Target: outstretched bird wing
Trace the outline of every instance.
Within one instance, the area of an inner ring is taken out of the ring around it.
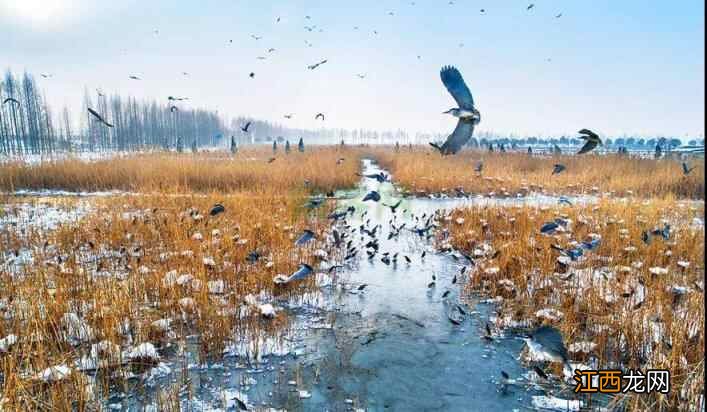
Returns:
[[[598,144],[598,142],[594,140],[587,140],[583,147],[580,150],[577,154],[583,154],[588,152],[594,149]]]
[[[14,104],[19,104],[21,103],[17,100],[11,97],[7,97],[9,98],[4,99],[3,104],[5,104],[9,102],[16,103]]]
[[[586,129],[581,129],[578,133],[582,135],[586,135],[581,137],[585,139],[588,137],[584,137],[587,136],[588,136],[593,139],[598,139],[599,137],[598,135],[590,130],[585,128]]]
[[[86,108],[89,112],[91,114],[95,117],[102,123],[109,127],[114,127],[113,125],[104,120],[102,116],[94,110],[90,108]]]
[[[440,150],[442,154],[454,154],[460,150],[471,138],[474,130],[474,123],[466,121],[460,119],[451,135],[447,138],[446,142],[442,145]]]
[[[472,95],[469,89],[465,83],[459,71],[454,67],[446,66],[442,68],[440,73],[441,79],[443,83],[458,105],[462,109],[469,110],[474,107],[474,103]]]

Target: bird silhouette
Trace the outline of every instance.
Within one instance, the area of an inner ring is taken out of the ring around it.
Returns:
[[[682,166],[683,174],[686,176],[690,174],[696,167],[696,166],[691,167],[690,168],[686,162],[682,162]]]
[[[172,105],[170,108],[170,112],[174,113],[174,112],[178,111],[178,110],[177,106]]]
[[[397,208],[401,205],[402,200],[398,200],[397,204],[391,205],[383,203],[383,205],[390,208],[392,213],[396,213]]]
[[[310,70],[313,70],[320,66],[321,65],[327,63],[328,59],[327,61],[326,59],[319,62],[308,66],[309,71]]]
[[[325,117],[323,113],[319,113],[315,116],[315,120],[319,119],[320,117],[323,122],[325,119]]]
[[[92,115],[100,122],[109,127],[113,128],[114,126],[106,121],[100,114],[91,108],[87,108],[88,112]]]
[[[559,18],[562,17],[562,13],[560,13],[556,15],[555,14],[555,18]]]
[[[440,73],[441,79],[443,83],[456,102],[459,107],[450,109],[443,113],[450,114],[459,119],[455,129],[442,146],[430,142],[442,155],[455,154],[471,139],[475,125],[480,122],[480,113],[474,106],[474,101],[470,91],[463,79],[460,72],[455,67],[445,66]]]
[[[583,154],[588,152],[592,150],[598,146],[598,145],[603,144],[602,140],[600,139],[598,135],[590,130],[586,129],[581,129],[578,133],[581,135],[580,138],[587,141],[586,142],[577,154]]]
[[[372,191],[368,193],[367,193],[362,200],[363,202],[371,200],[375,202],[378,202],[381,198],[380,194],[376,191]]]
[[[140,77],[133,75],[131,75],[130,74],[129,79],[136,80],[141,80],[141,78],[138,78]]]
[[[553,170],[552,175],[558,174],[562,172],[566,169],[566,166],[565,166],[561,164],[555,164]]]
[[[11,103],[18,104],[19,106],[20,102],[17,99],[10,97],[3,99],[3,105],[7,103]]]
[[[248,121],[245,125],[241,127],[241,130],[246,133],[248,132],[248,128],[249,128],[252,122]]]

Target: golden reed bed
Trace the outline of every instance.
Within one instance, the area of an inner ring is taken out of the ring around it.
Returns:
[[[0,166],[3,189],[125,190],[145,193],[83,199],[61,198],[40,200],[70,210],[80,202],[88,202],[93,210],[75,224],[66,224],[51,232],[21,225],[2,228],[0,246],[9,262],[0,267],[0,338],[13,336],[17,339],[0,341],[0,364],[3,378],[2,409],[7,410],[91,410],[97,395],[113,384],[131,391],[141,380],[127,380],[128,374],[143,372],[145,363],[152,365],[157,361],[148,357],[131,358],[128,353],[144,342],[153,345],[163,357],[184,343],[185,336],[195,335],[201,360],[220,357],[232,340],[249,336],[255,344],[250,350],[257,358],[258,342],[268,336],[277,339],[290,323],[282,310],[269,320],[262,317],[260,305],[271,299],[277,309],[276,298],[300,299],[314,289],[314,276],[297,284],[276,287],[272,278],[279,274],[291,275],[303,262],[317,268],[323,259],[336,260],[338,251],[329,249],[325,240],[329,224],[326,214],[335,205],[325,202],[317,209],[306,208],[311,192],[324,192],[355,185],[360,162],[357,152],[329,148],[278,155],[270,164],[271,151],[246,151],[234,157],[221,154],[155,154],[88,162],[69,160],[32,166],[16,164]],[[75,363],[86,360],[98,362],[101,368],[94,385]],[[318,240],[299,248],[293,243],[304,229],[314,230]],[[14,204],[37,200],[5,197],[5,214],[17,213]],[[25,266],[11,264],[30,251],[34,261]],[[223,213],[211,217],[208,212],[216,202],[226,207]],[[256,262],[248,262],[249,255],[256,250],[260,256]]]
[[[443,157],[433,149],[422,146],[413,146],[411,151],[407,146],[397,152],[388,148],[370,149],[370,155],[393,174],[395,181],[414,193],[445,193],[454,195],[458,186],[468,193],[481,194],[493,193],[500,195],[505,191],[510,195],[531,191],[543,191],[560,194],[584,194],[612,192],[620,196],[633,194],[644,197],[663,197],[704,199],[705,192],[704,171],[704,160],[693,158],[686,161],[696,168],[688,176],[684,176],[680,161],[665,159],[654,160],[615,155],[571,155],[549,156],[530,155],[523,153],[505,153],[477,151],[464,151],[457,155]],[[553,165],[560,163],[568,168],[560,174],[552,175]],[[479,174],[474,170],[479,162],[483,162],[483,171]]]
[[[454,210],[445,223],[450,237],[439,241],[474,257],[476,263],[467,285],[468,295],[494,298],[498,303],[498,327],[505,327],[553,324],[563,333],[565,344],[591,342],[589,351],[569,352],[573,361],[585,362],[596,357],[599,369],[631,368],[644,370],[653,368],[668,369],[671,373],[670,395],[617,397],[612,400],[634,410],[656,409],[685,410],[690,405],[697,405],[704,385],[704,226],[700,224],[704,215],[704,203],[632,200],[628,201],[602,201],[597,205],[508,208],[480,207]],[[600,238],[600,244],[595,250],[583,252],[585,260],[571,262],[550,245],[567,249],[572,247],[572,241],[589,241]],[[549,235],[540,234],[540,228],[544,223],[560,217],[572,220],[568,232]],[[642,239],[643,231],[664,227],[665,220],[671,225],[669,240],[653,235],[648,245]]]
[[[271,149],[262,148],[241,150],[235,155],[221,153],[146,154],[112,158],[90,162],[77,159],[66,159],[32,165],[18,162],[0,164],[0,190],[10,192],[20,189],[57,189],[73,191],[92,191],[115,190],[138,192],[207,192],[211,191],[232,192],[244,190],[257,191],[267,188],[278,190],[289,190],[298,188],[325,193],[334,189],[351,186],[359,179],[354,175],[360,168],[358,150],[335,147],[316,147],[301,153],[296,150],[286,155],[281,148],[274,154]]]

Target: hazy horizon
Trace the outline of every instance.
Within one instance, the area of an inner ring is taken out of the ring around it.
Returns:
[[[523,136],[573,136],[579,128],[588,127],[603,135],[704,137],[704,4],[693,0],[681,5],[599,1],[588,4],[564,4],[558,1],[534,2],[534,8],[526,11],[527,2],[499,4],[464,1],[390,1],[332,5],[322,2],[271,2],[252,5],[240,0],[174,5],[161,0],[144,4],[131,0],[119,4],[84,1],[0,0],[0,35],[7,39],[3,52],[5,66],[18,73],[26,70],[35,75],[55,114],[66,104],[75,114],[81,107],[84,91],[100,88],[104,93],[165,101],[168,95],[190,97],[184,106],[217,110],[226,117],[246,116],[303,129],[331,128],[383,130],[449,134],[456,122],[441,112],[455,105],[439,79],[439,68],[448,64],[458,67],[472,91],[483,120],[476,131]],[[329,61],[313,71],[306,67],[325,59]],[[324,123],[313,120],[319,111],[327,115]],[[289,121],[282,116],[290,112],[295,115]],[[52,74],[50,78],[40,78],[40,73]],[[131,74],[143,80],[129,80]]]

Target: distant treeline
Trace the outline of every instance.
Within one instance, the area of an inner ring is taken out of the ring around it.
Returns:
[[[21,78],[8,70],[0,82],[0,155],[47,154],[57,152],[128,151],[147,149],[193,150],[203,146],[216,146],[227,147],[233,143],[243,144],[302,139],[309,143],[386,144],[412,144],[444,140],[447,136],[443,134],[418,134],[411,136],[403,130],[392,131],[354,130],[323,128],[315,130],[293,129],[281,124],[243,117],[233,118],[228,126],[216,111],[188,108],[188,102],[165,99],[161,102],[138,101],[133,97],[108,96],[97,90],[93,92],[85,91],[83,106],[79,118],[72,119],[71,114],[65,106],[60,114],[53,113],[39,89],[33,76],[25,72]],[[501,136],[488,132],[477,132],[469,143],[469,147],[485,147],[502,144],[510,149],[528,146],[579,146],[582,142],[574,137],[553,138]],[[665,151],[683,144],[679,138],[658,138],[618,137],[604,139],[605,147],[611,150],[626,148],[634,150],[653,150],[659,144]],[[98,121],[87,111],[92,108],[114,127],[109,127]],[[704,144],[704,139],[693,139],[685,143],[692,146]],[[240,129],[248,122],[252,122],[246,132]]]

